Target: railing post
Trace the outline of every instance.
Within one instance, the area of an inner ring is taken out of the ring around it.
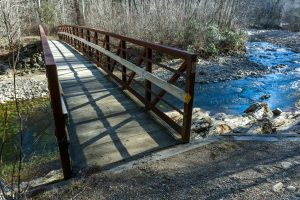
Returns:
[[[146,71],[152,73],[152,61],[151,63],[152,57],[152,49],[148,48],[146,48],[146,56],[147,60],[146,65]],[[145,93],[145,97],[148,102],[151,103],[151,98],[152,100],[151,93],[152,86],[150,81],[146,80],[145,83],[145,89],[146,87]]]
[[[98,32],[95,31],[94,34],[94,43],[97,45],[99,45]],[[96,51],[96,61],[99,62],[100,62],[100,54],[98,50],[94,50]]]
[[[106,50],[110,51],[110,46],[109,42],[110,44],[110,39],[108,35],[105,35],[105,37],[104,41],[105,45],[104,45]],[[110,57],[107,56],[107,68],[109,73],[111,73],[111,61]]]
[[[72,44],[75,48],[76,46],[76,41],[73,37],[72,39]],[[75,35],[75,27],[72,27],[72,33],[70,34]]]
[[[183,119],[182,138],[183,142],[188,143],[190,140],[190,135],[192,119],[193,107],[194,92],[195,76],[196,63],[191,61],[193,60],[191,58],[187,60],[187,72],[186,70],[187,75],[185,88],[185,92],[190,95],[190,97],[189,101],[184,103],[184,114]]]
[[[68,39],[67,39],[69,44],[71,45],[72,43],[71,42],[72,38],[69,36],[68,35]],[[67,27],[67,33],[71,34],[70,33],[70,27]]]
[[[121,46],[122,58],[126,60],[127,58],[127,56],[126,47],[127,49],[126,45],[126,41],[121,40],[123,41],[121,41]],[[127,68],[124,66],[122,66],[122,80],[125,85],[127,81],[127,74],[126,76],[127,72]]]
[[[86,40],[89,42],[91,42],[91,34],[90,30],[87,30]],[[88,56],[92,57],[92,48],[89,46],[87,46],[87,50]]]
[[[46,67],[46,73],[48,81],[48,85],[51,101],[55,126],[55,134],[57,141],[59,149],[62,168],[65,180],[71,178],[72,174],[71,163],[69,153],[68,144],[69,146],[68,139],[68,133],[66,127],[66,123],[65,116],[62,105],[60,87],[58,77],[57,68],[45,34],[44,29],[40,25],[40,32],[41,42],[43,50]],[[64,27],[62,27],[61,31],[64,31]]]
[[[62,37],[63,41],[66,41],[66,36],[64,34]],[[63,31],[61,32],[65,32],[65,27],[63,26],[61,30]]]
[[[76,46],[77,50],[80,50],[80,45],[79,47],[80,43],[77,39],[76,41]],[[79,29],[80,28],[76,27],[76,35],[78,38],[79,34]]]
[[[46,66],[46,71],[48,79],[48,85],[50,93],[52,107],[53,111],[55,126],[55,133],[57,140],[58,145],[60,154],[62,168],[63,170],[64,178],[67,179],[71,178],[72,174],[70,158],[68,148],[69,142],[68,144],[68,139],[64,115],[62,111],[61,98],[59,83],[57,72],[57,69],[55,65],[48,65],[50,66]]]
[[[60,25],[58,28],[58,32],[62,32],[61,27]],[[58,34],[59,40],[62,40],[62,35]]]
[[[83,52],[84,52],[84,45],[81,41],[80,43],[80,51]],[[83,38],[84,33],[84,29],[82,28],[81,27],[80,33],[80,37]]]

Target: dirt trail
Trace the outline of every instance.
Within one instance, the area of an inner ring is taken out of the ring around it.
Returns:
[[[300,144],[293,142],[279,142],[275,143],[257,142],[242,142],[224,141],[196,149],[170,158],[154,162],[141,163],[131,169],[118,173],[102,173],[88,177],[84,177],[65,187],[50,191],[36,197],[38,199],[68,199],[72,198],[79,199],[192,199],[230,199],[234,200],[255,199],[300,199]],[[276,192],[274,186],[278,183],[283,183],[283,188]]]

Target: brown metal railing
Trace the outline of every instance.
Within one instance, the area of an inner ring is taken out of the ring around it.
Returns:
[[[69,143],[68,142],[68,135],[66,125],[66,119],[67,113],[62,96],[60,84],[58,79],[57,68],[51,51],[47,40],[45,32],[41,24],[39,27],[41,43],[43,51],[46,68],[46,73],[48,81],[48,86],[50,94],[51,102],[53,113],[55,125],[55,133],[60,153],[61,164],[62,166],[64,177],[66,180],[72,176],[71,166],[68,148]]]
[[[74,47],[92,60],[125,89],[132,93],[136,97],[146,106],[146,108],[152,111],[181,135],[182,142],[189,142],[191,125],[195,77],[195,65],[197,56],[188,52],[157,44],[127,37],[120,35],[86,27],[63,25],[58,28],[58,34],[61,39]],[[183,124],[177,124],[165,111],[176,111],[183,116]],[[174,60],[180,63],[177,67],[169,64],[164,64],[163,58],[169,58],[165,60]],[[170,101],[170,96],[180,102],[180,106],[174,104]],[[167,74],[167,77],[158,77],[160,71]],[[167,94],[169,98],[165,98]]]

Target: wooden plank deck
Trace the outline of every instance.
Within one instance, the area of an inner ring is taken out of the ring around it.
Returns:
[[[150,152],[176,144],[177,142],[171,135],[169,131],[155,120],[132,100],[114,83],[108,80],[101,71],[96,68],[94,64],[89,61],[82,56],[77,51],[60,41],[52,40],[49,44],[58,68],[59,79],[61,83],[69,115],[69,124],[68,128],[70,140],[70,151],[73,166],[76,170],[93,166],[106,167],[110,166],[125,160],[144,155]]]

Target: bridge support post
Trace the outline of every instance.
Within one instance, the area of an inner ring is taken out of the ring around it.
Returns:
[[[190,140],[190,135],[192,118],[193,106],[194,91],[195,77],[195,73],[196,63],[190,59],[186,61],[188,66],[187,69],[187,78],[185,88],[185,92],[190,95],[190,97],[189,101],[184,103],[183,125],[182,132],[182,140],[184,143],[188,143]]]

